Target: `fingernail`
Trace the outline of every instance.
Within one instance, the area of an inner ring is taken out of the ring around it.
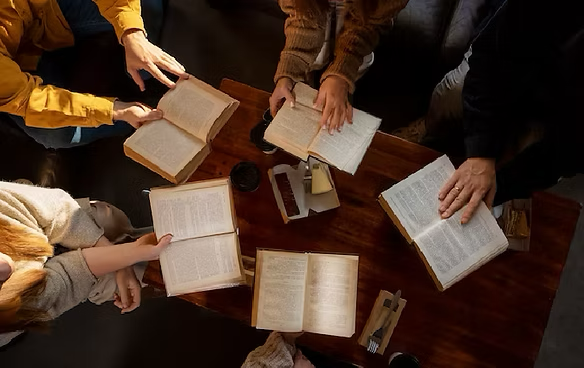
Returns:
[[[440,207],[439,210],[441,212],[443,212],[447,209],[444,207]]]
[[[290,107],[294,108],[295,107],[295,103],[291,101],[290,103]]]
[[[320,129],[325,130],[326,129],[326,125],[322,125],[322,128]]]

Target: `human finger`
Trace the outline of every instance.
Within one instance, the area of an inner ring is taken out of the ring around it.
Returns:
[[[175,87],[175,83],[170,80],[158,67],[158,66],[151,62],[149,62],[146,66],[146,70],[158,80],[162,83],[164,84],[171,89]]]
[[[163,116],[163,112],[160,110],[156,109],[152,109],[148,111],[144,109],[144,113],[140,115],[141,122],[146,122],[161,119]]]
[[[463,189],[463,186],[458,181],[453,187],[447,194],[441,202],[439,208],[439,212],[442,213],[446,211],[450,206],[455,199],[460,195]]]
[[[140,306],[141,300],[141,288],[137,280],[134,279],[132,283],[131,282],[130,287],[129,289],[132,300],[131,304],[126,308],[122,310],[122,313],[125,313],[130,312],[134,310]]]
[[[330,124],[330,120],[334,111],[332,104],[329,100],[326,100],[325,103],[321,118],[319,121],[319,124],[323,129],[328,128],[329,124]]]
[[[182,71],[178,76],[182,78],[187,78],[188,80],[188,73],[186,73],[186,68],[172,56],[169,54],[163,51],[162,58],[168,61],[174,65],[180,70]]]
[[[353,108],[351,104],[349,103],[347,103],[347,107],[348,107],[347,111],[347,115],[346,119],[349,124],[353,124]]]
[[[163,236],[160,240],[156,246],[158,248],[163,249],[169,245],[171,241],[173,236],[170,234],[166,234],[168,235]]]
[[[320,110],[322,110],[325,105],[326,101],[326,93],[321,90],[320,89],[314,101],[313,102],[313,108]]]
[[[330,120],[329,129],[329,134],[333,135],[334,130],[339,128],[340,124],[341,114],[340,107],[339,109],[338,107],[333,109],[332,116]]]
[[[452,190],[459,179],[459,174],[457,169],[447,182],[443,185],[438,194],[438,200],[443,201],[447,194]]]
[[[120,309],[123,309],[123,305],[122,304],[121,299],[118,293],[114,293],[114,305]]]
[[[275,95],[273,93],[272,95],[269,99],[270,109],[270,113],[272,117],[274,117],[281,106],[280,105],[280,100],[279,100],[273,96]]]
[[[465,188],[452,201],[449,207],[441,214],[442,218],[447,218],[451,216],[455,213],[467,203],[470,198],[472,194],[471,191]]]
[[[159,67],[179,77],[179,78],[186,74],[183,69],[182,69],[176,64],[168,60],[164,59],[163,59],[158,62],[155,64]]]
[[[339,121],[339,125],[337,127],[338,132],[341,132],[345,122],[346,118],[346,110],[342,110],[341,113],[341,117]]]
[[[137,69],[128,69],[128,72],[134,81],[138,86],[140,89],[140,91],[144,92],[145,90],[145,86],[144,82],[141,77]]]
[[[471,218],[483,199],[480,191],[475,191],[467,205],[461,218],[461,224],[466,224]]]
[[[290,106],[290,107],[294,108],[295,106],[295,98],[293,94],[289,89],[285,88],[284,88],[282,92],[287,102],[289,102]]]
[[[130,294],[127,285],[119,286],[118,284],[118,291],[120,299],[121,304],[123,308],[127,308],[131,303]]]

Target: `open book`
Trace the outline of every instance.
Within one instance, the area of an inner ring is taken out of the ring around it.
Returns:
[[[358,256],[329,254],[304,253],[257,249],[252,318],[252,325],[260,329],[268,329],[286,332],[298,332],[303,331],[351,338],[355,331],[356,304],[358,273]]]
[[[353,116],[353,124],[345,124],[340,132],[335,131],[333,135],[329,134],[327,130],[322,130],[318,123],[322,115],[322,111],[313,108],[313,102],[317,95],[318,91],[302,83],[297,83],[294,88],[294,92],[296,99],[296,105],[293,109],[289,104],[285,104],[278,112],[265,133],[265,140],[306,161],[311,155],[338,168],[351,174],[355,174],[382,120],[359,110],[354,109]]]
[[[238,101],[219,91],[192,76],[188,79],[178,81],[175,88],[166,93],[159,102],[158,107],[164,114],[164,119],[150,122],[142,126],[130,137],[124,142],[124,150],[126,155],[135,161],[147,167],[173,183],[180,183],[186,181],[211,151],[210,142],[225,124],[239,105]]]
[[[154,228],[158,239],[167,234],[173,234],[172,242],[160,255],[161,269],[168,296],[229,287],[244,283],[245,279],[237,233],[236,217],[234,208],[230,183],[228,179],[215,179],[165,188],[156,188],[151,191],[150,198]]]
[[[381,194],[379,198],[381,205],[409,243],[414,243],[420,255],[438,288],[442,291],[457,282],[507,249],[508,241],[491,213],[482,201],[471,220],[467,224],[461,225],[461,218],[464,208],[460,210],[448,219],[441,219],[438,211],[439,205],[438,193],[443,184],[448,180],[455,170],[447,156],[443,156]]]

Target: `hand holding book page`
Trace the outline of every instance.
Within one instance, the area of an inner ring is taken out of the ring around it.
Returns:
[[[151,195],[152,211],[156,215],[153,220],[157,235],[172,234],[174,241],[231,232],[235,231],[232,216],[229,190],[229,186],[214,186],[206,188],[201,188],[195,191],[184,189],[179,186],[173,191],[165,191],[163,196],[159,196],[157,191],[152,191]]]
[[[294,89],[296,104],[293,109],[289,104],[285,104],[279,111],[265,133],[265,139],[269,142],[306,161],[308,156],[312,155],[338,168],[351,174],[355,173],[382,120],[357,109],[353,109],[353,124],[345,124],[342,131],[332,135],[327,131],[320,128],[319,122],[322,115],[321,111],[313,107],[313,100],[319,92],[302,83],[297,83]]]
[[[327,134],[325,130],[321,130],[309,147],[309,152],[314,152],[316,157],[332,163],[340,169],[353,174],[355,173],[380,124],[381,120],[365,113],[360,110],[354,109],[353,116],[353,124],[345,124],[342,129],[342,133]]]
[[[443,156],[381,194],[383,198],[407,234],[409,241],[413,241],[422,255],[439,287],[445,289],[505,250],[508,242],[486,205],[482,202],[475,217],[465,225],[460,225],[461,215],[460,211],[447,220],[441,219],[438,210],[439,202],[438,193],[443,184],[454,173],[454,168],[447,156]]]
[[[163,111],[165,119],[171,122],[207,143],[207,136],[213,125],[229,105],[231,101],[217,97],[214,89],[206,84],[192,77],[176,84],[176,88],[170,91],[163,96],[158,105],[158,108]]]
[[[228,179],[219,179],[182,185],[177,187],[153,189],[150,195],[154,227],[158,237],[170,233],[174,235],[171,245],[160,255],[161,267],[168,296],[232,286],[243,282],[244,278],[235,223],[235,215],[232,208],[230,187]]]
[[[239,265],[237,248],[238,244],[235,232],[216,236],[188,239],[172,243],[161,256],[161,261],[164,257],[165,266],[164,275],[169,295],[183,294],[196,290],[197,292],[224,287],[228,287],[241,282],[241,272]]]
[[[203,161],[212,149],[210,143],[238,107],[239,102],[224,93],[217,90],[192,76],[187,79],[178,81],[175,89],[168,91],[159,102],[158,108],[164,112],[164,119],[144,125],[125,141],[124,150],[127,156],[176,184],[186,181]]]
[[[188,164],[195,155],[203,149],[205,142],[189,134],[187,134],[180,128],[170,123],[166,120],[162,119],[148,123],[136,131],[132,137],[134,152],[143,157],[149,157],[151,162],[158,167],[172,176],[177,176],[182,169]]]

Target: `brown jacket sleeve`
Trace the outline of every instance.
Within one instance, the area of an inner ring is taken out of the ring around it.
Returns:
[[[288,15],[284,29],[286,40],[284,48],[280,55],[280,59],[274,79],[275,82],[284,77],[288,77],[296,82],[305,81],[306,75],[310,67],[314,62],[324,43],[327,20],[326,13],[317,18],[311,18],[297,14],[294,4],[294,0],[279,0],[279,4],[282,10]]]
[[[380,34],[391,26],[393,19],[398,13],[402,9],[406,6],[408,0],[381,0],[376,10],[365,22],[356,14],[354,6],[349,4],[342,29],[336,40],[335,54],[333,62],[329,66],[321,78],[321,82],[329,76],[333,75],[341,77],[349,84],[351,93],[354,92],[355,86],[354,84],[358,77],[358,69],[362,65],[364,57],[373,52],[379,41]]]

